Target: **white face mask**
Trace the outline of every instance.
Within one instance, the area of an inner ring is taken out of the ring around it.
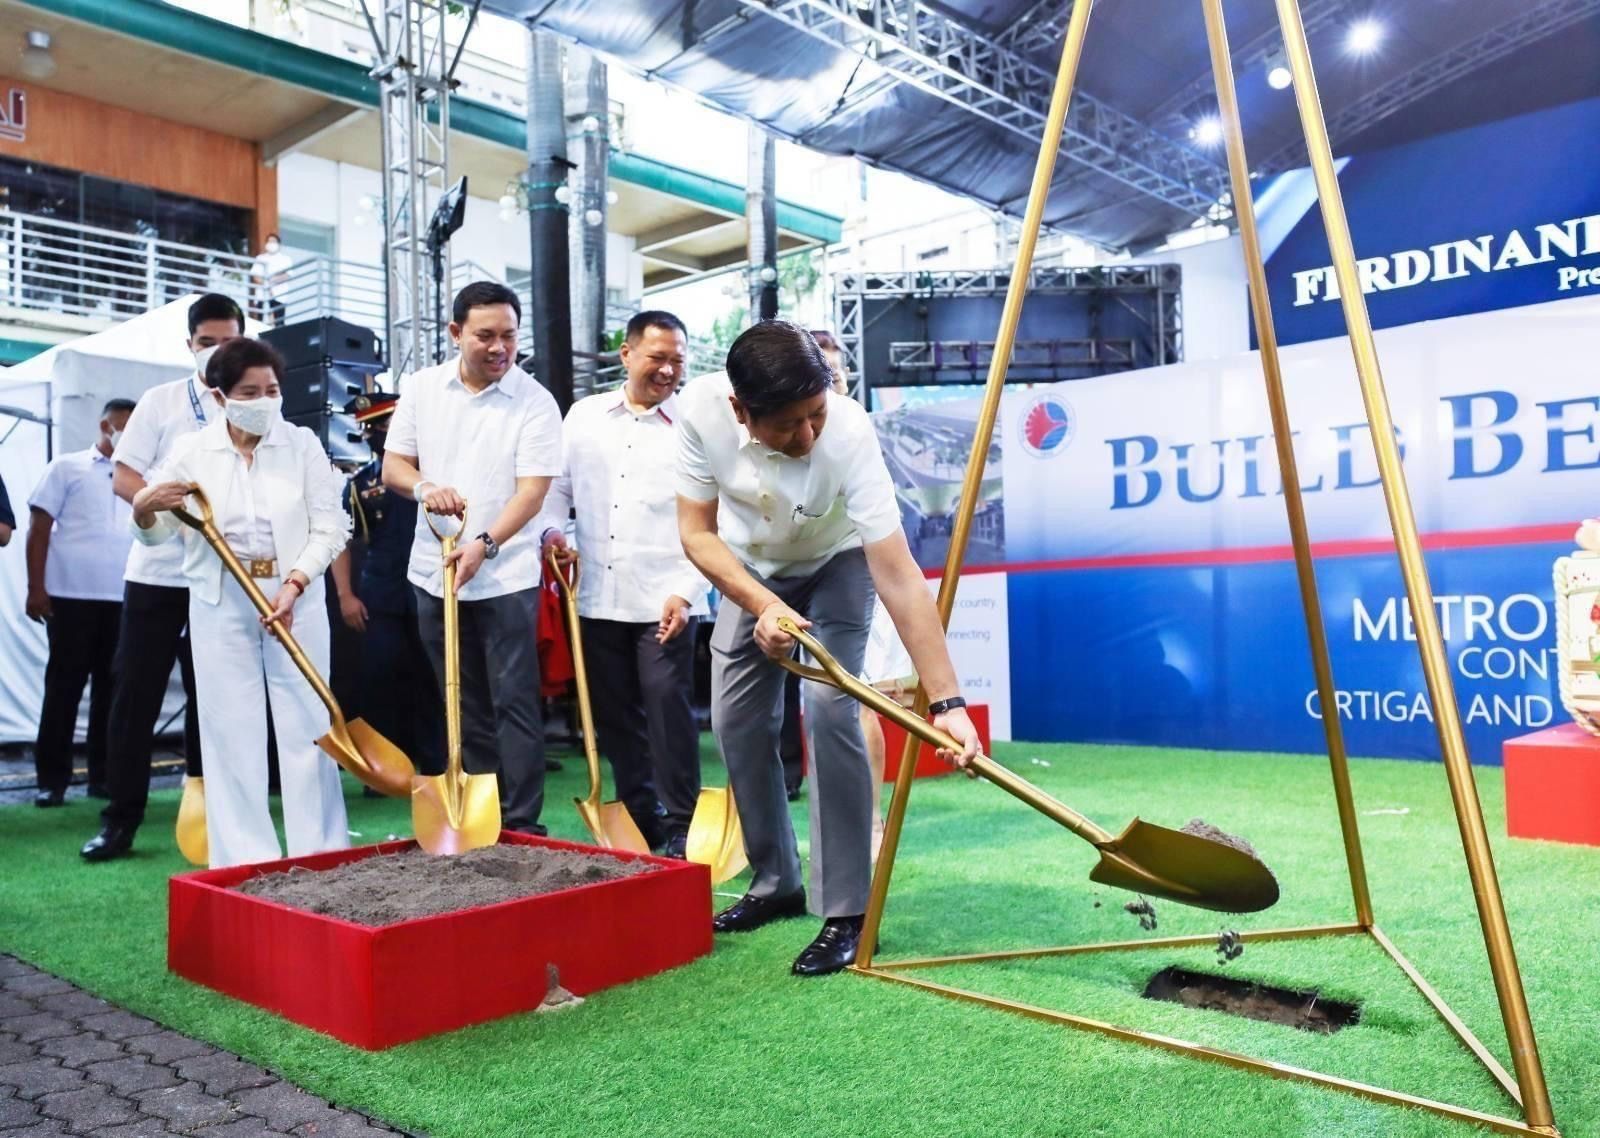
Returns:
[[[224,410],[227,421],[245,433],[257,436],[264,436],[279,418],[283,400],[279,397],[263,397],[247,401],[225,400]]]
[[[117,446],[123,434],[121,430],[114,429],[109,432],[109,444],[114,450]]]
[[[208,363],[221,345],[213,345],[193,352],[197,372],[203,383],[205,380]]]
[[[276,254],[279,250],[280,246],[278,240],[270,240],[265,243],[265,251],[269,254]]]

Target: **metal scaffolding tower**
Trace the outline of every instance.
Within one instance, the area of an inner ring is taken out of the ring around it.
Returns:
[[[443,355],[443,295],[432,274],[428,235],[431,206],[447,189],[449,165],[449,96],[461,47],[449,58],[446,19],[449,0],[382,0],[381,23],[374,19],[364,0],[362,9],[376,44],[378,61],[371,73],[381,87],[384,252],[386,284],[386,335],[388,362],[394,379],[437,361]],[[444,288],[450,280],[447,242],[442,248]]]

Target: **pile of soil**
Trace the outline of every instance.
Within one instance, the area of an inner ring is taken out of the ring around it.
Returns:
[[[236,887],[239,891],[299,909],[374,927],[657,871],[658,867],[649,863],[543,847],[507,844],[485,847],[454,856],[433,856],[420,849],[370,857],[326,870],[299,868],[250,878]]]
[[[1249,842],[1243,838],[1228,833],[1198,818],[1193,818],[1180,831],[1231,847],[1259,861],[1259,856]]]

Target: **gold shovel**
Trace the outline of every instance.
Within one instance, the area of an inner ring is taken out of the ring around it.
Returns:
[[[1279,887],[1271,871],[1251,853],[1219,839],[1209,827],[1204,834],[1175,830],[1133,819],[1120,835],[1114,836],[986,756],[978,756],[968,768],[1066,828],[1098,849],[1101,858],[1090,874],[1091,881],[1200,908],[1233,913],[1255,912],[1272,906],[1279,897]],[[935,747],[959,752],[961,747],[955,739],[852,675],[836,662],[817,640],[786,618],[780,618],[779,628],[793,637],[821,667],[811,668],[792,659],[778,661],[782,667],[809,679],[836,687]]]
[[[181,798],[175,826],[176,842],[180,852],[190,863],[199,866],[207,866],[209,861],[203,777],[186,775],[183,782]]]
[[[502,827],[497,777],[493,774],[465,774],[462,765],[459,618],[455,564],[446,560],[443,572],[443,624],[447,749],[446,773],[435,776],[414,776],[411,783],[413,831],[420,846],[433,855],[451,855],[496,844]],[[465,526],[465,510],[456,533],[445,535],[434,525],[430,511],[423,507],[423,517],[441,544],[442,557],[448,558]]]
[[[316,741],[338,764],[363,783],[388,796],[401,797],[410,793],[414,767],[403,751],[359,718],[347,723],[331,690],[290,633],[276,620],[269,627],[324,704],[330,715],[330,731]],[[201,507],[198,519],[180,506],[172,511],[178,519],[202,534],[261,615],[268,616],[273,607],[216,528],[210,503],[201,486],[192,484],[189,493]]]
[[[600,847],[649,854],[650,848],[623,802],[602,802],[601,769],[596,743],[577,605],[579,562],[577,553],[552,547],[547,556],[549,565],[559,582],[564,599],[576,684],[578,706],[589,780],[587,797],[574,800],[579,816]],[[562,568],[562,561],[571,566],[571,578]]]

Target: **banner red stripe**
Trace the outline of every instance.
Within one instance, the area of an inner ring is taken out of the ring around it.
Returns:
[[[1215,550],[1185,550],[991,564],[968,565],[963,573],[1027,573],[1066,570],[1173,566],[1214,567],[1293,560],[1293,546],[1286,544]],[[1572,523],[1421,534],[1421,543],[1424,551],[1571,541],[1577,526]],[[1312,543],[1312,554],[1317,558],[1356,556],[1394,552],[1395,546],[1391,537]],[[942,577],[942,568],[924,571],[929,580]]]

